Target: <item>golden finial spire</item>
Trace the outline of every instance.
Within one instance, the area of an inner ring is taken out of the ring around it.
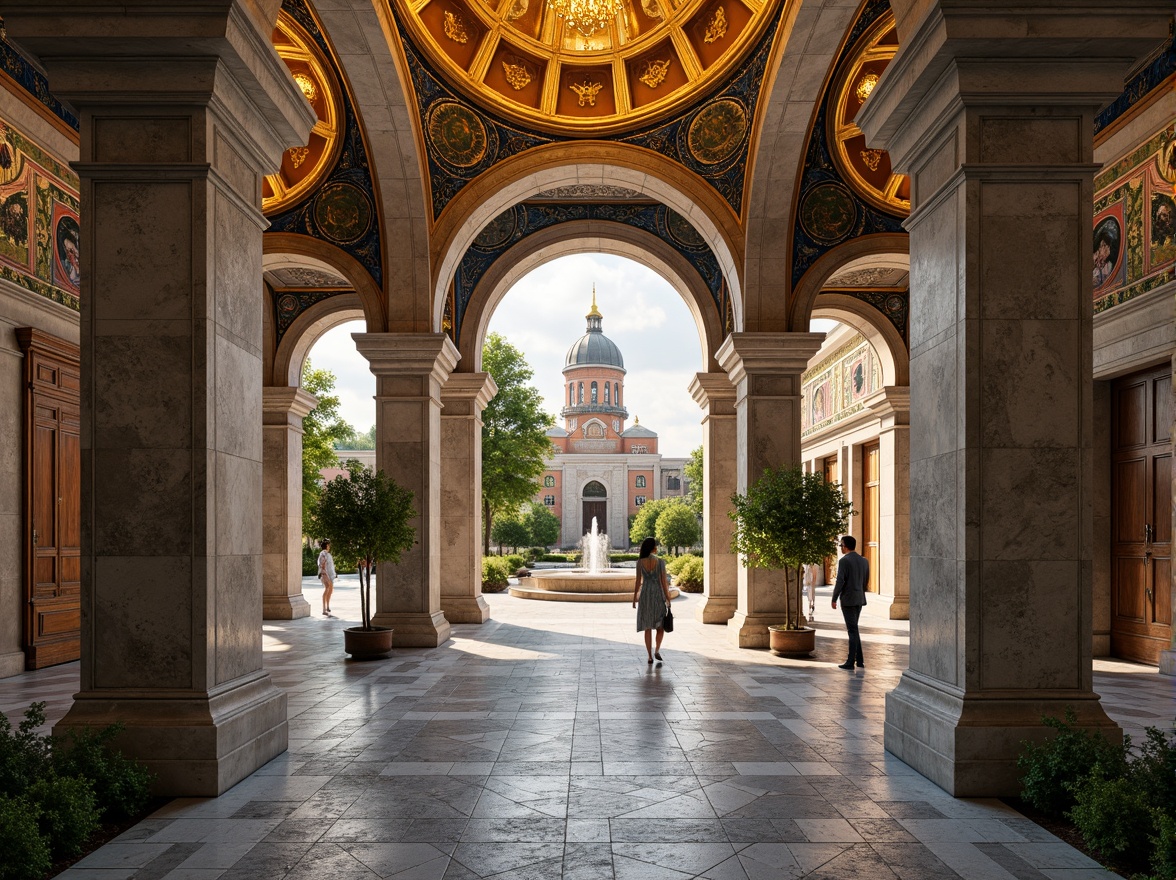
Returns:
[[[596,300],[595,284],[593,284],[592,295],[592,305],[587,317],[602,317],[602,316],[597,307]]]
[[[639,417],[635,416],[634,419],[634,424],[635,426],[640,424],[639,419]]]

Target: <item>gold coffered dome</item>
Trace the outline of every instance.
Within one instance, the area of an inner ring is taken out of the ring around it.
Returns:
[[[625,129],[675,110],[723,77],[746,53],[779,7],[779,0],[394,0],[415,42],[454,83],[504,115],[543,130],[568,134],[602,134]]]

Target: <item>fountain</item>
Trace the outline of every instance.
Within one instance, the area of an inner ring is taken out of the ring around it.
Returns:
[[[510,594],[519,598],[561,601],[594,602],[619,602],[632,601],[635,573],[634,569],[613,569],[610,562],[608,534],[599,533],[597,519],[593,517],[590,531],[583,536],[580,543],[583,566],[575,569],[534,570],[529,577],[520,578],[519,585],[510,587]],[[679,595],[676,587],[670,587],[671,596]]]

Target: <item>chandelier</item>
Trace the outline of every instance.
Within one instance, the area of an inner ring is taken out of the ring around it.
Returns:
[[[548,7],[571,28],[588,37],[606,28],[611,20],[615,18],[623,9],[623,0],[547,0]]]

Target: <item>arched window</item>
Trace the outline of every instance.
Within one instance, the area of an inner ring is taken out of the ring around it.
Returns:
[[[604,402],[606,405],[610,404],[610,385],[606,382],[604,385]]]
[[[607,491],[604,485],[598,481],[593,480],[586,484],[583,490],[583,496],[586,498],[607,498]]]
[[[598,384],[596,381],[592,381],[590,389],[590,400],[591,404],[598,404]]]
[[[584,391],[584,387],[582,381],[578,385],[578,403],[583,405]]]
[[[621,406],[621,398],[619,386],[619,383],[614,383],[614,400],[617,406]]]
[[[554,476],[548,475],[544,477],[544,487],[555,487],[555,480]]]
[[[568,405],[571,406],[575,404],[574,393],[574,383],[569,383]]]
[[[635,488],[646,488],[646,477],[643,475],[637,475],[635,481]]]

